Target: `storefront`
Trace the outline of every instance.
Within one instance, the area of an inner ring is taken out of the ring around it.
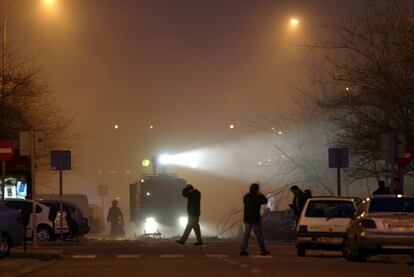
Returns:
[[[6,199],[10,198],[31,199],[31,182],[30,161],[30,157],[25,156],[21,156],[16,154],[13,158],[6,163],[6,175],[4,191],[4,195]],[[3,193],[2,193],[0,188],[0,199]],[[2,180],[0,180],[1,185]]]

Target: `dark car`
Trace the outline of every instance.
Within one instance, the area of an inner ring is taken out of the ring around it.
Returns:
[[[7,207],[0,201],[0,259],[5,258],[8,254],[11,248],[11,247],[20,245],[23,243],[25,236],[25,230],[22,224],[22,217],[20,213]]]

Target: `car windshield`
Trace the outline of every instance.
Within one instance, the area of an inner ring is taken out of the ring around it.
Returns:
[[[353,217],[355,211],[355,207],[351,201],[324,200],[318,200],[316,201],[310,201],[307,208],[305,216],[308,217],[312,217],[333,218],[335,217],[340,218],[349,218]]]
[[[384,198],[382,199],[372,199],[369,208],[369,212],[373,213],[378,212],[391,212],[395,213],[402,212],[414,212],[414,198]]]

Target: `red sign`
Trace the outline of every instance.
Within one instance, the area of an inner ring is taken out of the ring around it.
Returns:
[[[15,153],[14,149],[14,145],[12,142],[5,140],[0,140],[0,161],[3,162],[7,161],[13,158],[13,157]]]

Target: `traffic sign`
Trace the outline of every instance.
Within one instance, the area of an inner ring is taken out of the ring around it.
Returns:
[[[0,161],[3,162],[7,161],[13,158],[13,157],[15,153],[14,149],[14,145],[12,142],[5,140],[0,140]]]
[[[58,151],[51,151],[51,169],[54,170],[60,171],[65,170],[71,170],[71,152],[67,150],[60,150]]]
[[[347,168],[349,165],[349,152],[348,148],[329,148],[329,168]]]

